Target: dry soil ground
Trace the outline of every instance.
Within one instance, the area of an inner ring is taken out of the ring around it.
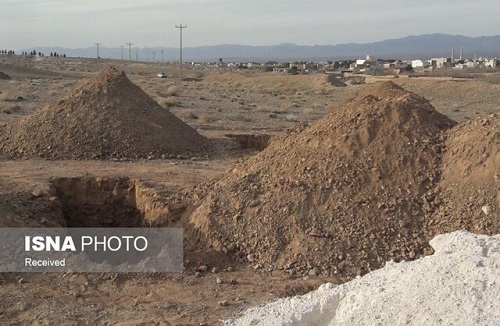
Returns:
[[[127,177],[150,183],[169,194],[208,180],[228,170],[238,162],[256,153],[256,149],[245,149],[225,134],[277,134],[301,122],[310,123],[326,114],[329,108],[363,91],[370,84],[338,88],[331,86],[322,74],[290,76],[251,72],[229,72],[196,68],[185,70],[186,80],[180,82],[174,78],[158,79],[155,73],[165,70],[169,76],[175,74],[175,67],[162,67],[158,64],[135,63],[132,67],[131,80],[162,105],[204,135],[217,141],[220,146],[210,159],[197,160],[77,161],[32,159],[10,160],[0,156],[0,219],[2,227],[46,224],[50,217],[46,206],[39,206],[34,191],[47,188],[52,178],[75,177]],[[212,325],[222,318],[237,315],[242,309],[276,297],[304,293],[325,282],[342,282],[338,279],[313,276],[304,278],[278,272],[255,271],[249,266],[228,263],[213,274],[210,265],[207,271],[195,276],[196,268],[188,267],[183,274],[49,274],[21,274],[7,273],[0,276],[0,324],[52,324],[163,325]],[[83,79],[94,76],[99,69],[112,64],[128,72],[127,65],[117,61],[57,58],[0,57],[0,70],[10,76],[11,80],[0,80],[0,124],[10,124],[63,97]],[[446,79],[397,78],[392,80],[406,89],[428,98],[438,111],[459,122],[500,112],[500,86],[480,81],[457,82]],[[377,79],[366,79],[371,83]]]

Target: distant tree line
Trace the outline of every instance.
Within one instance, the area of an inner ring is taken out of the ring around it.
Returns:
[[[66,55],[67,54],[59,54],[55,52],[51,52],[50,55],[52,57],[64,57],[65,59]]]
[[[30,52],[26,51],[22,51],[20,55],[31,56],[35,56],[44,57],[45,55],[39,51],[40,52],[38,52],[35,50],[34,50]],[[0,54],[12,55],[16,55],[15,51],[11,50],[0,50]],[[51,52],[50,55],[50,57],[66,57],[66,54],[60,54],[55,52]]]

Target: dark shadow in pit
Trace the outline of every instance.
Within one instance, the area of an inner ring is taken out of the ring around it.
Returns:
[[[76,227],[80,228],[91,227],[95,228],[108,227],[139,227],[143,226],[143,215],[137,208],[135,204],[135,183],[127,178],[105,178],[84,177],[80,178],[60,178],[52,180],[52,184],[56,190],[56,194],[62,206],[62,211],[67,227]]]
[[[113,178],[81,177],[79,178],[58,178],[52,180],[52,185],[56,190],[56,195],[60,202],[64,219],[68,228],[136,228],[145,226],[143,213],[136,207],[136,186],[134,181],[125,177]],[[107,262],[112,265],[119,265],[123,263],[135,264],[140,262],[143,258],[140,254],[132,255],[128,252],[117,251],[115,256],[104,259],[100,253],[90,251],[86,253],[92,262],[99,263]],[[110,231],[109,236],[113,235]]]
[[[241,149],[253,149],[261,151],[265,149],[269,144],[271,142],[272,136],[268,134],[225,134],[225,136],[229,138],[234,139],[239,142]]]
[[[110,203],[112,204],[100,205],[93,205],[89,204],[73,205],[69,204],[63,205],[63,214],[68,228],[81,228],[90,227],[94,228],[111,227],[142,227],[142,214],[136,208],[119,203]]]

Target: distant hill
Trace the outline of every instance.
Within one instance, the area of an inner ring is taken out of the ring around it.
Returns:
[[[326,45],[304,46],[288,43],[270,46],[252,46],[227,44],[223,45],[192,47],[183,48],[183,60],[188,61],[217,61],[220,57],[225,61],[241,61],[290,60],[330,60],[364,58],[368,53],[378,58],[392,58],[407,59],[416,58],[427,59],[432,57],[451,56],[451,48],[455,47],[455,55],[458,59],[461,47],[466,58],[473,58],[476,53],[478,57],[500,57],[500,35],[493,36],[471,37],[457,35],[435,34],[428,34],[417,36],[409,36],[397,39],[391,39],[370,43],[353,43],[333,45]],[[131,55],[132,60],[136,59],[137,53],[140,61],[153,61],[153,52],[155,61],[161,61],[163,52],[163,60],[168,61],[178,61],[178,49],[169,47],[155,47],[153,48],[132,48]],[[53,51],[73,57],[96,57],[96,48],[92,47],[76,49],[71,49],[56,47],[37,47],[36,50],[48,54]],[[100,46],[100,54],[101,58],[111,58],[120,59],[122,55],[122,48],[108,48]],[[123,47],[123,58],[128,60],[128,47]],[[34,49],[23,49],[29,51]]]

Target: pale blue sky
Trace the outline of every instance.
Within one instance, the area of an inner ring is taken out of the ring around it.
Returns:
[[[38,46],[59,46],[72,48],[87,47],[99,42],[105,47],[118,47],[129,41],[140,47],[157,46],[169,46],[178,47],[179,32],[175,25],[181,23],[189,26],[184,32],[184,46],[193,46],[227,44],[268,45],[283,43],[294,43],[305,45],[373,42],[393,38],[432,33],[458,34],[468,36],[496,35],[500,33],[500,0],[422,0],[418,1],[396,0],[329,0],[278,0],[274,1],[254,0],[87,0],[0,0],[0,48],[11,49],[31,48]]]

